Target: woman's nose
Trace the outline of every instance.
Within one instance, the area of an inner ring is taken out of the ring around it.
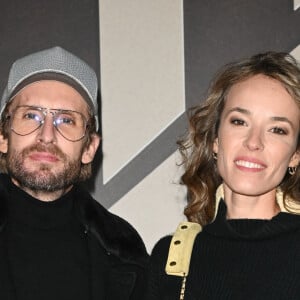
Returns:
[[[263,136],[262,132],[258,129],[253,129],[251,130],[250,130],[244,141],[244,146],[248,148],[251,151],[263,150],[264,148]]]

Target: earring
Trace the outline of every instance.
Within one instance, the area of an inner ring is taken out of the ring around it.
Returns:
[[[298,166],[293,166],[295,167],[288,167],[288,173],[292,176],[296,173],[297,167]]]
[[[216,160],[218,159],[217,154],[218,153],[213,152],[213,159]]]

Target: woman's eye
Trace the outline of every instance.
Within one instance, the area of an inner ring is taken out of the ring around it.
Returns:
[[[246,124],[245,121],[244,121],[240,119],[232,119],[230,122],[231,124],[239,126],[244,126]]]
[[[287,131],[279,127],[275,127],[271,129],[271,132],[276,134],[285,135],[287,134]]]

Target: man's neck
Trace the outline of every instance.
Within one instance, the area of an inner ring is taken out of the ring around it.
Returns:
[[[34,190],[31,189],[20,185],[14,178],[11,179],[13,183],[14,184],[31,196],[41,201],[46,202],[54,201],[58,199],[71,190],[72,186],[66,187],[66,188],[55,191]]]

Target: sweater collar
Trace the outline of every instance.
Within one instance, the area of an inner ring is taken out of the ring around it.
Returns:
[[[73,199],[72,190],[54,201],[47,202],[36,199],[9,181],[7,184],[7,189],[9,192],[7,203],[8,213],[10,220],[24,225],[45,230],[62,226],[71,220],[73,213]]]
[[[296,203],[292,198],[286,197],[284,200],[283,195],[283,193],[279,187],[276,191],[276,200],[281,212],[289,213],[294,214],[300,215],[300,204]],[[224,200],[224,187],[222,183],[217,189],[216,193],[215,202],[216,200],[215,207],[215,211],[213,221],[214,221],[217,215],[218,211],[219,204],[221,200]]]
[[[281,212],[269,220],[253,219],[244,219],[228,220],[226,219],[227,209],[224,199],[223,185],[222,185],[217,189],[216,196],[216,208],[214,220],[211,224],[205,226],[203,230],[213,235],[229,238],[238,239],[246,239],[253,240],[269,238],[278,235],[282,233],[289,232],[300,229],[299,205],[293,204],[290,199],[286,199],[288,206],[287,210],[283,204],[282,191],[277,191],[276,196],[276,200],[281,210]]]

